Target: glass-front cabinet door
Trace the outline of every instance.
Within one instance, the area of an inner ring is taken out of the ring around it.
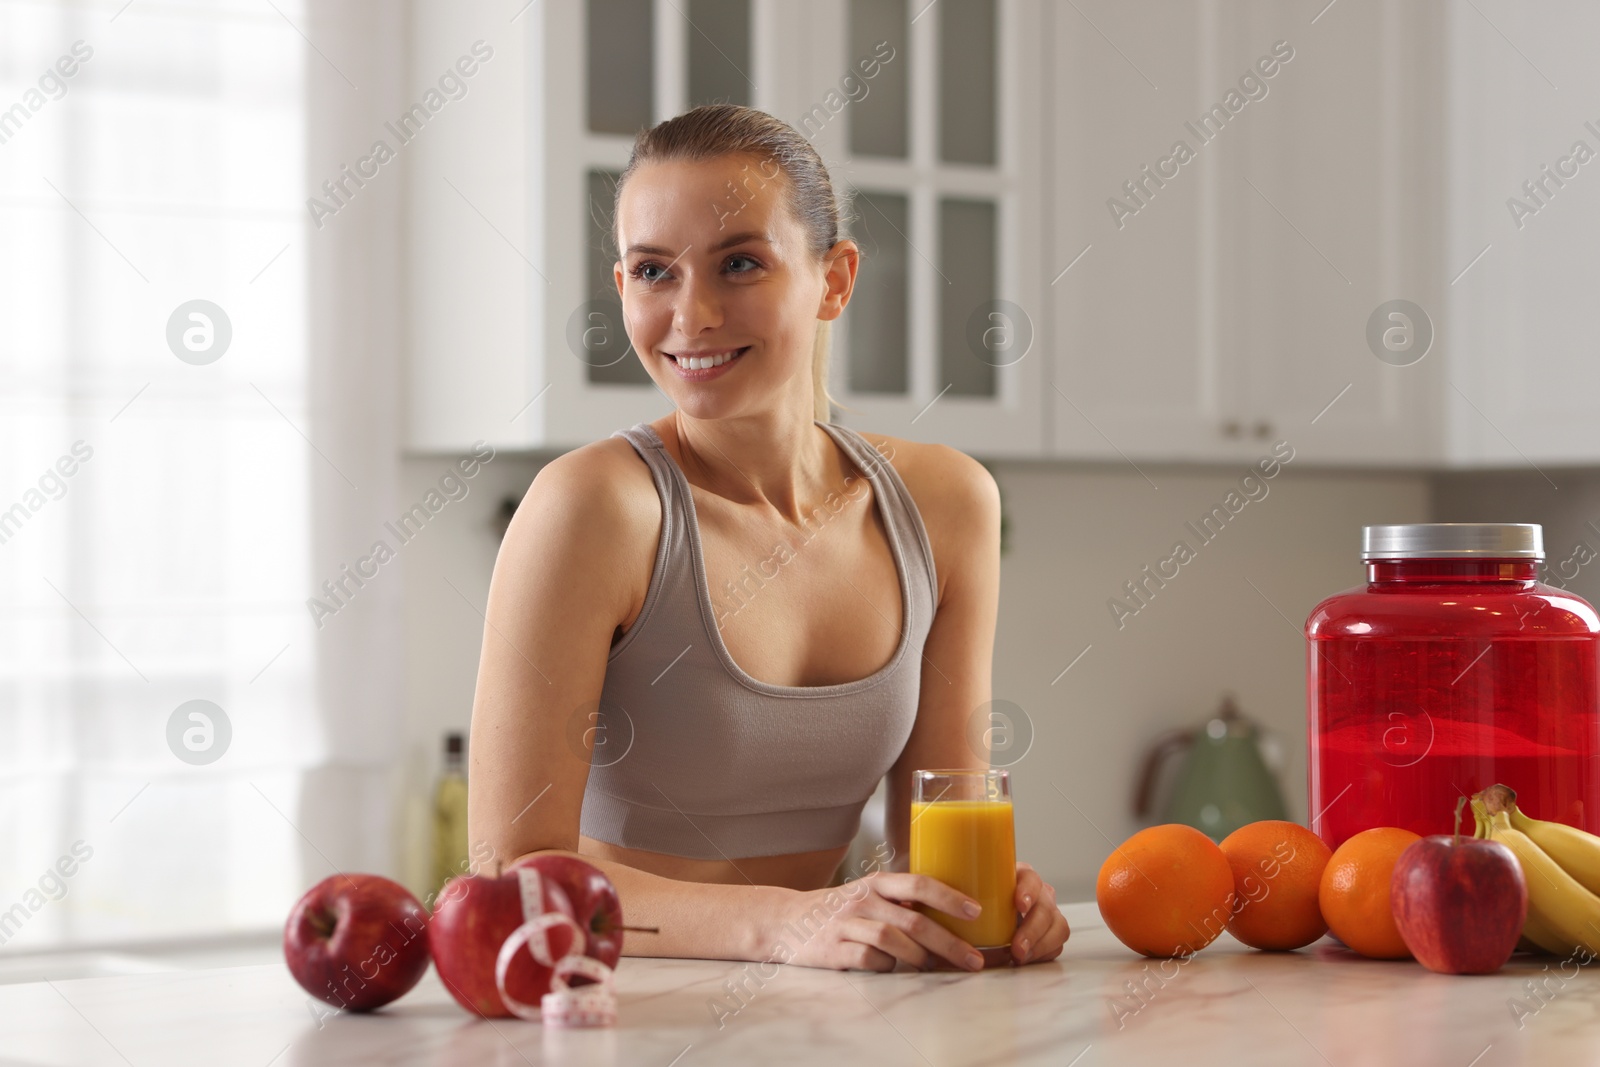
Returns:
[[[545,276],[533,278],[529,304],[537,347],[530,360],[549,388],[540,399],[530,431],[539,442],[559,446],[577,445],[666,412],[671,406],[645,372],[626,335],[611,268],[618,257],[612,233],[615,188],[637,132],[697,104],[721,101],[761,107],[761,79],[771,77],[771,67],[757,56],[759,0],[576,0],[540,5],[529,13],[530,56],[537,57],[528,72],[531,120],[529,172],[542,184],[533,194],[531,245],[544,250]]]
[[[760,108],[788,121],[818,147],[848,208],[848,232],[864,250],[852,303],[832,329],[831,385],[837,421],[864,429],[951,445],[978,455],[1043,454],[1041,383],[1039,190],[1022,178],[1037,172],[1038,14],[1032,0],[830,0],[799,4],[768,0],[585,0],[539,6],[530,22],[530,102],[529,174],[544,185],[533,198],[531,246],[545,249],[543,277],[530,276],[535,370],[551,386],[528,414],[533,438],[555,444],[577,443],[669,410],[628,345],[611,271],[616,254],[611,233],[614,188],[637,130],[704,102],[733,102]]]
[[[945,443],[980,456],[1033,456],[1044,454],[1041,387],[1046,347],[1038,336],[1043,298],[1038,144],[1039,46],[1037,5],[1009,0],[835,0],[806,5],[812,45],[806,98],[788,118],[820,148],[841,193],[850,197],[850,232],[863,252],[852,302],[833,330],[831,383],[837,421],[863,429]]]

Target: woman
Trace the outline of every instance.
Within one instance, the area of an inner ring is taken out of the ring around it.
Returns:
[[[789,962],[834,969],[984,965],[979,953],[912,905],[969,918],[974,901],[942,882],[905,872],[912,770],[987,765],[965,740],[969,715],[988,700],[998,589],[999,490],[981,464],[952,449],[833,427],[825,388],[828,326],[847,306],[859,260],[820,156],[790,125],[748,107],[701,106],[640,134],[617,189],[615,278],[632,347],[675,411],[565,454],[541,469],[511,524],[495,567],[473,714],[469,819],[475,851],[507,863],[536,852],[576,853],[605,870],[619,888],[630,924],[660,929],[627,936],[629,954]],[[1051,886],[1019,862],[1013,963],[1054,959],[1069,934]],[[875,853],[894,870],[850,871],[849,891],[829,889],[878,780],[888,775],[888,838]]]

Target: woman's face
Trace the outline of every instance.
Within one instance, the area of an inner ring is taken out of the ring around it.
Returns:
[[[835,245],[827,262],[817,262],[807,247],[805,232],[786,208],[787,180],[773,163],[749,156],[727,156],[700,162],[674,161],[641,165],[626,182],[617,208],[617,238],[622,257],[614,269],[628,335],[647,372],[681,411],[696,418],[724,418],[777,409],[812,411],[811,362],[818,319],[835,319],[847,302],[856,267],[856,245],[848,240]],[[696,369],[690,362],[728,354],[735,357],[721,366]]]

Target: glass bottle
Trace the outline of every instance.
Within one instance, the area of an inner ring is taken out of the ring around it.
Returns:
[[[434,791],[433,808],[433,890],[436,894],[448,879],[456,875],[468,873],[467,792],[464,763],[464,738],[462,733],[453,731],[446,734],[444,740],[444,765]]]

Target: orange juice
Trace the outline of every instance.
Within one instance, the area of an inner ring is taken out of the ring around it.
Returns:
[[[919,905],[919,909],[976,948],[1008,946],[1016,929],[1015,895],[1016,875],[1013,804],[1007,801],[943,800],[911,804],[910,872],[933,877],[971,896],[982,905],[982,913],[974,920],[959,919],[934,909]]]

